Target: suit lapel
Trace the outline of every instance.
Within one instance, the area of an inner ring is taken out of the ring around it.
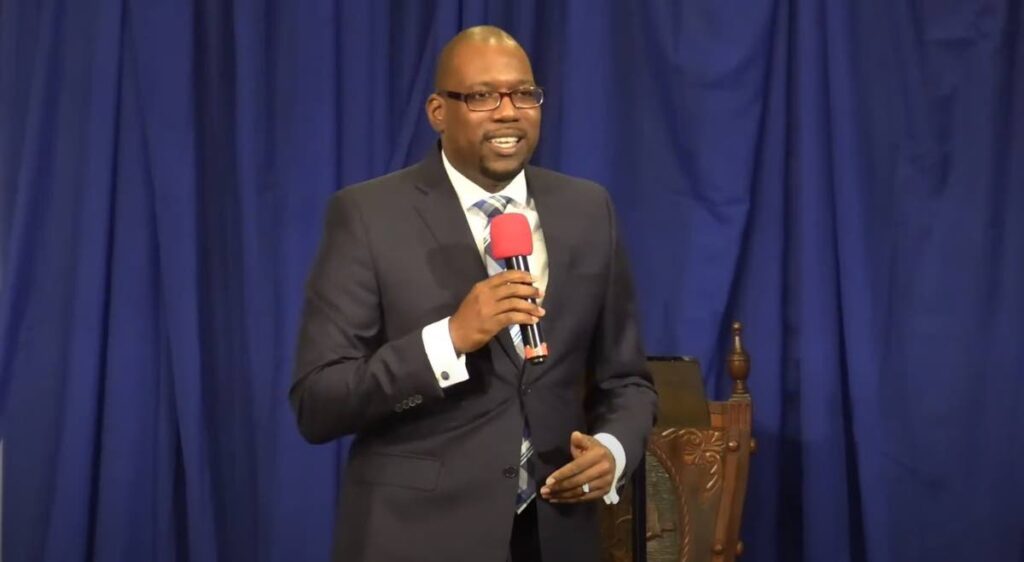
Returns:
[[[421,162],[417,187],[420,194],[415,203],[416,210],[436,240],[441,262],[448,268],[454,293],[461,296],[468,294],[474,284],[486,278],[488,274],[481,258],[461,205],[444,168],[438,151]],[[522,361],[507,330],[502,330],[496,338],[504,352],[518,369]]]
[[[543,324],[545,336],[551,346],[551,336],[557,337],[557,321],[560,302],[566,289],[563,285],[567,277],[570,260],[571,241],[574,235],[572,223],[565,214],[571,210],[570,201],[563,200],[563,194],[556,185],[543,181],[543,176],[533,172],[529,166],[526,173],[528,190],[536,208],[543,233],[548,257],[548,279],[543,306],[547,312]],[[527,369],[523,378],[532,381],[543,373],[545,363],[540,366]],[[557,348],[557,343],[552,346],[551,353],[556,354],[564,351]]]

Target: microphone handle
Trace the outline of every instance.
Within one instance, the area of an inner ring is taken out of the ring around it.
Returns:
[[[548,356],[548,348],[539,321],[535,324],[520,325],[520,329],[523,336],[524,350],[524,356],[526,360],[533,364],[539,364],[544,362]],[[506,269],[511,269],[530,272],[527,256],[513,256],[506,259]],[[532,304],[536,304],[536,300],[533,298],[526,299]]]

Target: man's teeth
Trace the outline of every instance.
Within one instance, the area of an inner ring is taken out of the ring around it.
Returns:
[[[516,137],[501,137],[497,138],[493,138],[488,141],[495,145],[502,148],[509,148],[515,146],[520,140]]]

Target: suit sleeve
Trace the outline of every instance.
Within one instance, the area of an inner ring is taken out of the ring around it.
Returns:
[[[632,280],[622,242],[617,229],[614,210],[606,194],[605,199],[611,249],[611,263],[602,308],[599,314],[588,360],[593,379],[588,405],[592,433],[608,433],[616,437],[624,448],[626,459],[625,476],[635,469],[643,455],[647,437],[653,426],[656,414],[657,396],[652,379],[648,371],[636,314]]]
[[[327,212],[323,236],[307,284],[298,340],[293,380],[289,396],[302,435],[310,442],[321,443],[362,431],[425,402],[443,397],[428,360],[420,330],[384,342],[380,292],[371,248],[357,198],[349,196],[344,189],[332,198]]]

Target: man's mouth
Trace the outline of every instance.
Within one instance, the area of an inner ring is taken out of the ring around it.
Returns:
[[[488,142],[492,145],[501,149],[513,149],[523,140],[519,137],[511,136],[506,136],[502,137],[497,137],[489,139]]]

